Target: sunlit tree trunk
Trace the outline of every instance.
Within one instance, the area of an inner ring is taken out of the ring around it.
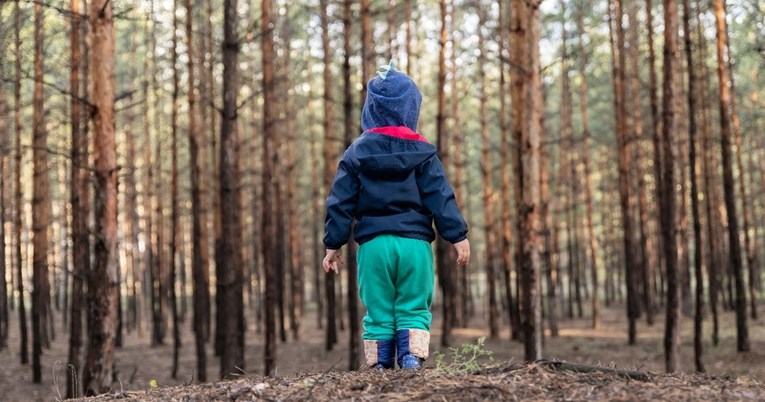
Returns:
[[[216,314],[224,316],[222,324],[222,341],[220,374],[221,378],[244,370],[244,346],[243,273],[241,253],[241,206],[239,160],[239,138],[237,124],[237,98],[239,87],[238,60],[239,49],[237,0],[224,0],[223,76],[223,107],[221,117],[219,168],[221,219],[221,231],[227,235],[222,236],[215,262],[223,276],[218,277],[219,284],[218,288],[222,293],[222,305],[217,305]]]
[[[696,156],[697,121],[696,116],[698,110],[697,97],[697,79],[694,61],[690,23],[690,16],[691,12],[689,0],[683,0],[683,21],[684,45],[688,74],[688,90],[687,94],[689,126],[689,161],[691,172],[690,178],[691,190],[691,202],[694,237],[694,257],[695,291],[694,334],[694,351],[696,372],[704,372],[702,335],[703,315],[703,282],[703,259],[701,222],[699,208],[698,171],[698,163]]]
[[[94,109],[93,120],[95,192],[94,267],[88,283],[88,292],[92,301],[88,315],[91,321],[88,350],[84,375],[85,395],[93,395],[105,392],[111,387],[113,369],[114,335],[116,328],[117,293],[119,264],[117,252],[117,179],[114,109],[114,35],[111,3],[107,0],[92,0],[90,4],[91,50],[92,100]]]
[[[33,364],[33,382],[38,383],[42,382],[41,363],[42,346],[46,341],[46,314],[49,288],[48,281],[48,263],[47,259],[48,249],[49,202],[48,139],[44,118],[43,67],[43,7],[39,3],[34,6],[34,80],[32,129],[33,135],[33,161],[34,167],[33,182],[32,223],[34,240],[32,308]]]
[[[726,63],[726,34],[727,30],[726,17],[726,12],[723,0],[713,0],[716,26],[717,71],[719,86],[719,107],[721,131],[722,165],[726,215],[728,219],[729,244],[730,250],[729,256],[735,282],[735,302],[737,337],[737,350],[741,352],[750,350],[746,311],[746,292],[744,284],[742,259],[737,216],[731,153],[731,140],[729,107],[731,100]]]

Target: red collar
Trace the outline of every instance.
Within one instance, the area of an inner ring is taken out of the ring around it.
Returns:
[[[387,126],[383,127],[378,127],[370,129],[367,131],[379,134],[387,135],[392,137],[404,139],[408,140],[421,141],[429,143],[428,139],[418,133],[414,132],[409,128],[405,126]]]

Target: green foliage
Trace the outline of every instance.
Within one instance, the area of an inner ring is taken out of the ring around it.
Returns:
[[[485,361],[492,362],[492,352],[486,349],[484,345],[486,337],[481,337],[477,339],[475,344],[464,344],[459,347],[449,347],[449,353],[450,361],[448,363],[446,357],[443,353],[435,352],[434,357],[436,365],[436,370],[448,375],[457,375],[474,373],[481,370],[481,361]]]

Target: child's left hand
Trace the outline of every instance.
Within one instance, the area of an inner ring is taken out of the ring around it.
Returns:
[[[339,274],[339,267],[343,262],[342,251],[341,253],[340,249],[336,250],[326,249],[326,255],[323,261],[323,268],[326,273],[333,271],[335,274]]]

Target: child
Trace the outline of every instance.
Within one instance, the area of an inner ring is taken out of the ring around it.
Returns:
[[[340,248],[349,240],[352,220],[356,222],[354,231],[355,239],[359,244],[358,257],[360,298],[367,309],[363,334],[366,362],[371,368],[392,369],[397,361],[401,369],[420,369],[428,354],[431,319],[430,309],[434,290],[433,256],[430,242],[434,241],[433,220],[441,236],[454,245],[458,255],[457,262],[462,265],[468,264],[470,252],[467,225],[460,212],[435,147],[416,131],[422,97],[415,83],[408,76],[396,70],[392,60],[389,66],[383,66],[377,76],[369,81],[367,96],[362,112],[362,135],[351,144],[341,160],[327,200],[324,243],[327,251],[323,263],[324,270],[338,272],[338,264],[342,262]]]

